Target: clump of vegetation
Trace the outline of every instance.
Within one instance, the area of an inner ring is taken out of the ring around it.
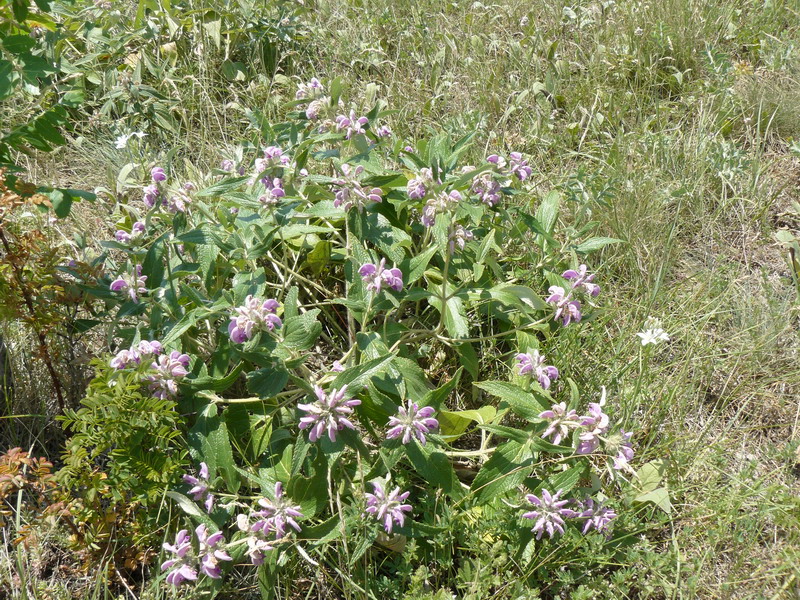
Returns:
[[[366,10],[352,3],[149,2],[15,2],[0,12],[0,96],[6,129],[0,138],[3,303],[0,359],[7,445],[41,448],[57,466],[12,450],[0,471],[6,544],[0,560],[0,579],[20,597],[98,596],[109,592],[144,597],[587,598],[791,597],[798,585],[796,449],[797,321],[796,114],[787,104],[797,66],[797,23],[790,3],[621,3],[589,1],[536,6],[377,2]]]

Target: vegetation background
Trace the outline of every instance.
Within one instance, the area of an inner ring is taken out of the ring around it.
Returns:
[[[673,512],[654,520],[620,562],[574,590],[571,598],[800,598],[800,364],[798,331],[798,272],[793,259],[800,228],[800,7],[798,0],[516,1],[491,2],[414,0],[264,2],[244,0],[130,1],[52,3],[52,27],[32,25],[69,67],[49,92],[20,86],[0,103],[3,134],[26,122],[71,81],[82,80],[84,93],[60,149],[14,154],[27,179],[38,184],[95,191],[99,200],[73,204],[71,219],[53,222],[35,211],[26,216],[62,259],[113,237],[112,196],[129,193],[119,172],[130,162],[160,155],[189,170],[214,168],[263,119],[276,119],[302,79],[341,77],[354,95],[383,98],[396,113],[388,119],[395,136],[412,141],[444,130],[456,138],[475,131],[478,141],[467,160],[480,161],[493,147],[521,151],[529,157],[538,189],[563,191],[574,222],[599,221],[603,234],[626,242],[605,248],[597,262],[606,297],[589,336],[576,336],[558,348],[564,372],[587,388],[609,387],[639,430],[637,461],[665,457]],[[9,310],[2,320],[3,355],[14,381],[0,424],[3,446],[20,446],[56,460],[64,436],[53,420],[58,411],[31,326]],[[71,568],[72,558],[59,549],[58,531],[41,527],[35,544],[12,544],[24,516],[5,524],[0,556],[0,598],[108,597],[93,573]],[[64,384],[66,402],[74,406],[83,394],[93,345],[64,336],[52,336],[55,365]],[[407,598],[481,597],[493,578],[502,578],[504,556],[490,554],[442,591],[426,590],[422,571]],[[660,317],[673,340],[645,362],[636,335],[649,315]],[[117,149],[115,139],[134,130],[147,133],[141,144]]]

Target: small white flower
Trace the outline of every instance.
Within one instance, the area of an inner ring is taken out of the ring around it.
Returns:
[[[115,141],[115,147],[118,149],[122,149],[126,148],[128,143],[129,139],[135,136],[141,139],[143,137],[148,134],[142,132],[132,132],[132,133],[120,135]]]
[[[661,326],[661,320],[649,316],[645,324],[645,330],[636,334],[641,340],[642,346],[646,346],[649,344],[657,345],[662,342],[666,342],[670,340],[670,336],[666,332]]]

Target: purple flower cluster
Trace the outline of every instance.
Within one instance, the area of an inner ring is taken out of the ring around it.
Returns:
[[[554,435],[552,442],[557,445],[564,439],[569,437],[569,431],[580,426],[582,420],[574,409],[567,410],[566,404],[564,402],[552,405],[550,410],[544,411],[537,416],[542,419],[548,420],[550,422],[542,435],[543,439]]]
[[[588,408],[589,415],[581,417],[580,425],[583,430],[579,436],[580,442],[576,450],[577,454],[589,454],[595,451],[599,447],[602,436],[606,434],[609,428],[610,421],[608,416],[603,412],[601,404],[597,403],[589,403]]]
[[[259,197],[259,201],[265,206],[275,206],[285,195],[285,191],[283,187],[283,180],[280,178],[264,178],[262,181],[266,188],[266,192]]]
[[[254,511],[249,514],[238,514],[237,519],[237,527],[248,535],[247,540],[248,549],[246,552],[255,566],[263,563],[266,552],[274,549],[274,545],[287,535],[287,525],[299,532],[301,528],[296,520],[304,517],[298,505],[292,504],[290,500],[284,496],[281,482],[276,482],[275,487],[274,500],[263,498],[258,501],[263,510]]]
[[[409,181],[407,185],[407,193],[410,199],[421,199],[426,195],[428,190],[433,182],[433,176],[432,169],[428,168],[422,168],[417,176]]]
[[[596,451],[600,446],[601,442],[605,443],[605,448],[613,457],[613,468],[617,470],[630,470],[629,462],[633,460],[634,450],[630,440],[633,434],[622,430],[615,434],[607,435],[610,428],[610,418],[603,410],[606,394],[604,387],[600,403],[588,403],[588,414],[581,416],[573,409],[568,410],[565,402],[552,405],[550,410],[544,411],[537,416],[542,419],[549,421],[548,426],[542,434],[543,439],[553,436],[552,443],[557,444],[570,436],[570,431],[580,429],[579,440],[575,453],[582,454],[590,454]]]
[[[219,579],[221,575],[221,567],[218,561],[231,561],[232,559],[222,547],[220,543],[224,544],[224,537],[221,531],[209,535],[206,525],[201,523],[195,530],[198,546],[198,554],[194,555],[191,540],[191,536],[186,529],[177,533],[175,545],[164,543],[163,548],[176,557],[167,560],[161,566],[162,571],[170,570],[166,577],[167,583],[178,586],[187,581],[196,581],[198,577],[198,571],[213,579]]]
[[[606,507],[601,503],[597,503],[591,498],[587,498],[583,502],[560,499],[563,490],[559,490],[554,495],[547,490],[542,488],[540,497],[529,493],[525,498],[536,508],[532,511],[524,513],[522,517],[536,520],[532,530],[536,535],[538,541],[545,532],[552,538],[558,533],[564,534],[565,519],[586,519],[582,532],[585,536],[592,528],[599,532],[608,532],[611,521],[617,516],[613,510]],[[566,507],[571,502],[575,503],[577,511]]]
[[[148,341],[142,340],[137,346],[133,346],[129,349],[121,350],[110,362],[111,367],[119,370],[137,366],[141,363],[142,358],[163,353],[163,345],[157,340]]]
[[[115,232],[115,238],[117,242],[127,244],[133,240],[143,235],[146,229],[144,222],[137,221],[133,225],[130,233],[123,230],[119,230]]]
[[[412,511],[412,506],[408,504],[403,504],[410,494],[408,491],[401,493],[400,488],[397,487],[387,495],[383,487],[380,483],[375,482],[373,485],[374,489],[372,494],[366,492],[367,506],[365,512],[375,517],[378,521],[382,523],[386,532],[391,535],[394,523],[402,527],[405,521],[405,517],[404,512],[408,512]]]
[[[283,150],[277,146],[269,146],[264,151],[264,157],[255,159],[255,164],[256,176],[276,167],[286,167],[292,162],[289,156],[284,154]],[[261,180],[267,185],[267,182],[266,178]]]
[[[451,229],[448,239],[449,241],[449,250],[451,254],[454,253],[456,245],[461,250],[465,249],[466,242],[474,240],[474,233],[471,231],[466,229],[463,225],[456,223]]]
[[[526,499],[535,506],[534,510],[523,514],[523,518],[534,519],[535,523],[532,531],[536,533],[536,540],[540,539],[546,531],[551,539],[557,533],[564,534],[565,518],[575,518],[579,513],[564,507],[571,502],[567,500],[560,500],[562,489],[553,494],[545,489],[541,489],[541,497],[531,494],[526,495]]]
[[[517,365],[519,375],[526,375],[534,373],[542,388],[546,390],[550,387],[552,381],[557,379],[559,375],[558,369],[553,366],[544,365],[545,360],[545,356],[540,354],[538,350],[534,350],[530,353],[521,353],[516,355]]]
[[[189,474],[183,474],[182,480],[193,487],[188,491],[188,495],[198,502],[203,502],[207,512],[212,513],[214,502],[214,497],[210,490],[209,472],[207,464],[201,461],[198,477],[195,477]]]
[[[580,518],[586,519],[582,532],[585,536],[592,528],[599,532],[608,532],[610,523],[617,515],[613,510],[606,507],[600,503],[596,503],[592,498],[586,498],[580,506],[580,512],[578,516]]]
[[[422,211],[421,222],[425,227],[432,227],[435,223],[437,215],[448,211],[459,203],[462,199],[461,193],[456,190],[452,190],[451,192],[447,193],[443,191],[438,193],[432,197],[428,199]]]
[[[140,294],[144,294],[147,290],[146,285],[147,276],[142,275],[142,266],[138,264],[135,268],[135,274],[126,273],[121,275],[110,284],[110,290],[116,292],[127,292],[133,302],[138,303]]]
[[[382,258],[379,264],[367,263],[360,267],[359,273],[366,284],[367,290],[379,293],[384,285],[396,291],[401,291],[403,287],[403,275],[400,269],[395,267],[390,269],[385,268],[386,259]]]
[[[481,202],[492,208],[499,203],[501,199],[501,183],[495,180],[493,172],[484,172],[473,180],[470,190],[472,193],[477,194]]]
[[[600,286],[591,282],[594,280],[595,274],[588,274],[586,265],[582,264],[577,271],[571,269],[566,271],[561,275],[566,279],[571,281],[571,286],[573,290],[582,289],[587,293],[593,297],[599,296],[600,290]]]
[[[387,439],[393,439],[402,436],[402,444],[408,444],[414,436],[423,446],[426,442],[425,434],[439,427],[438,421],[433,417],[435,410],[429,406],[420,408],[416,402],[408,401],[408,407],[400,406],[398,408],[397,416],[391,416],[388,423],[389,429],[386,435]]]
[[[251,338],[255,331],[271,331],[282,326],[282,320],[275,314],[280,305],[275,299],[269,299],[264,301],[248,294],[243,305],[235,308],[228,329],[231,341],[235,343],[243,343]]]
[[[617,470],[630,470],[629,463],[633,460],[634,454],[633,447],[630,440],[634,432],[626,432],[622,429],[620,432],[620,439],[617,446],[617,454],[613,461],[613,467]]]
[[[152,208],[160,203],[163,196],[163,191],[159,184],[163,183],[167,178],[164,168],[157,166],[151,169],[150,173],[153,183],[144,188],[143,199],[144,204],[148,209]]]
[[[188,369],[190,362],[190,358],[187,354],[183,354],[178,351],[173,351],[168,355],[163,355],[159,356],[157,362],[153,362],[151,366],[154,372],[146,378],[150,381],[150,389],[154,396],[161,399],[168,399],[177,395],[178,387],[177,388],[178,381],[188,375]]]
[[[333,185],[337,187],[335,194],[334,207],[341,208],[347,211],[354,206],[361,212],[368,203],[378,203],[382,201],[382,191],[379,187],[368,188],[364,188],[358,178],[364,170],[363,165],[359,165],[355,169],[350,165],[345,163],[341,167],[343,176],[333,181]]]
[[[579,322],[582,318],[580,301],[573,299],[572,294],[576,292],[583,291],[595,298],[600,292],[600,286],[592,283],[595,274],[588,274],[586,265],[580,265],[578,270],[567,270],[561,275],[566,279],[572,282],[568,293],[562,286],[550,286],[549,291],[550,295],[545,301],[555,306],[554,320],[561,318],[563,326],[569,325],[572,321]]]
[[[174,213],[186,213],[192,203],[192,199],[188,192],[194,189],[194,185],[188,182],[184,184],[183,189],[178,190],[170,196],[167,208],[168,211]]]
[[[351,110],[348,116],[342,114],[337,116],[335,120],[337,131],[346,131],[345,139],[349,140],[354,135],[366,133],[365,127],[369,124],[369,119],[365,116],[357,117],[355,111],[356,110]]]
[[[298,84],[298,89],[295,96],[296,100],[300,100],[320,97],[324,92],[324,88],[321,82],[315,77],[308,82]]]
[[[346,398],[347,388],[343,387],[338,390],[334,388],[327,394],[320,386],[315,386],[314,390],[317,399],[313,402],[305,404],[297,404],[298,408],[306,412],[305,416],[301,417],[299,424],[300,429],[310,428],[309,435],[309,441],[316,442],[326,431],[331,442],[336,442],[336,432],[342,430],[346,427],[350,429],[355,429],[355,425],[348,419],[353,412],[353,407],[361,404],[360,400]]]

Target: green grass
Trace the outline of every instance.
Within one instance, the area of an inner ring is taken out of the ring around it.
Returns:
[[[397,113],[389,120],[396,135],[409,140],[443,129],[457,136],[476,131],[479,140],[468,159],[479,160],[488,148],[529,153],[538,191],[564,190],[577,227],[593,220],[600,232],[626,241],[605,250],[594,266],[605,289],[595,323],[552,350],[560,365],[586,391],[604,386],[637,433],[637,462],[666,457],[673,513],[656,519],[609,582],[594,581],[574,598],[800,598],[800,473],[798,465],[800,373],[797,300],[784,250],[772,238],[777,227],[799,228],[797,216],[785,218],[792,201],[799,199],[800,163],[788,153],[789,141],[800,133],[797,78],[800,67],[800,1],[667,0],[648,2],[452,2],[385,0],[367,2],[309,1],[302,38],[283,46],[278,78],[254,69],[246,82],[227,83],[218,71],[222,58],[209,39],[202,57],[179,53],[174,71],[159,87],[176,102],[182,135],[150,135],[150,152],[172,150],[202,167],[218,163],[221,147],[235,144],[249,124],[238,107],[260,108],[268,116],[293,95],[295,78],[342,76],[353,97],[377,92]],[[80,146],[29,164],[35,180],[60,179],[76,187],[108,186],[128,157],[112,148],[114,119],[100,117],[100,127],[84,127]],[[503,571],[491,549],[485,563],[460,572],[459,597],[480,598],[480,580]],[[673,341],[646,354],[635,336],[649,315],[661,317]],[[99,238],[112,229],[97,213],[113,206],[78,207],[78,213],[97,217],[91,233]],[[434,598],[437,590],[425,591],[424,573],[412,576],[408,598]],[[0,588],[10,582],[12,568],[0,570]],[[601,597],[592,586],[602,584],[612,591]]]

